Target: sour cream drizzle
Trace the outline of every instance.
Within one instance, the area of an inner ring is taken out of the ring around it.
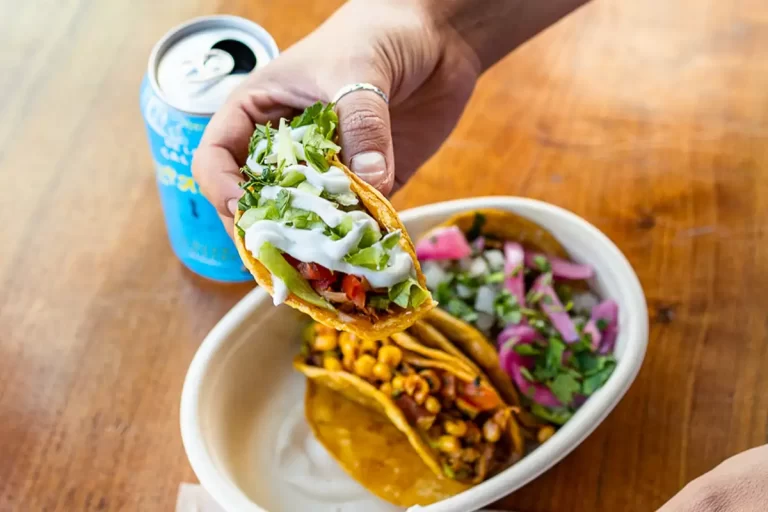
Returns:
[[[374,270],[350,264],[343,260],[344,256],[359,243],[367,224],[364,220],[355,221],[352,230],[339,240],[332,240],[319,230],[298,229],[286,226],[278,221],[262,220],[256,222],[245,231],[245,247],[256,255],[264,242],[269,242],[282,251],[301,261],[317,263],[331,270],[365,277],[373,288],[388,288],[406,280],[413,272],[413,263],[410,256],[397,245],[391,252],[388,266],[381,270]]]
[[[336,229],[346,219],[352,219],[352,228],[342,239],[334,240],[327,237],[321,229],[299,229],[287,226],[280,221],[268,220],[257,221],[245,230],[245,247],[256,256],[264,242],[269,242],[283,252],[301,261],[317,263],[333,271],[365,277],[373,288],[389,288],[408,279],[414,272],[412,257],[398,245],[388,252],[390,256],[387,267],[381,270],[374,270],[349,264],[343,258],[358,245],[366,230],[372,229],[380,233],[378,222],[366,212],[358,210],[347,212],[337,209],[334,203],[308,192],[294,188],[275,186],[264,186],[259,193],[262,198],[276,200],[283,190],[291,194],[291,207],[316,213],[326,225]],[[351,182],[342,169],[332,165],[326,173],[320,173],[310,166],[298,164],[285,167],[284,172],[296,171],[304,175],[308,183],[332,194],[349,194]],[[287,298],[289,291],[283,280],[273,275],[273,301],[277,306]],[[304,160],[304,153],[301,141],[309,126],[289,130],[299,160]],[[266,150],[267,140],[261,140],[246,163],[253,170],[264,169],[255,160],[255,156]],[[279,140],[279,132],[274,130],[272,152],[274,156]]]

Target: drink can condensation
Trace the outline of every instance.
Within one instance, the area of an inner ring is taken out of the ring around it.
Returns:
[[[254,22],[234,16],[220,15],[194,19],[171,30],[153,48],[140,92],[140,106],[145,123],[161,202],[168,234],[173,251],[186,267],[205,278],[225,282],[239,282],[252,280],[250,274],[244,266],[233,243],[222,224],[215,207],[203,197],[191,171],[192,158],[210,118],[223,104],[231,92],[255,69],[263,67],[278,55],[276,43],[267,31]]]

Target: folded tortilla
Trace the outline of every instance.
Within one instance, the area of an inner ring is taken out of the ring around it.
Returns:
[[[428,311],[436,306],[436,302],[430,296],[416,308],[409,308],[383,313],[375,320],[356,312],[346,313],[336,310],[326,309],[310,303],[290,293],[284,302],[290,306],[301,311],[321,323],[339,330],[351,332],[363,338],[381,339],[404,330]],[[426,281],[416,256],[413,243],[393,206],[379,191],[361,179],[334,157],[332,165],[342,169],[351,181],[350,188],[368,212],[379,224],[383,231],[388,232],[401,231],[400,245],[413,261],[415,278],[425,291]],[[235,244],[242,260],[258,284],[267,290],[270,295],[274,295],[274,290],[271,273],[245,246],[244,237],[235,229]],[[236,226],[244,212],[238,210],[234,220]]]
[[[324,368],[318,357],[339,358],[337,351],[321,351],[309,356],[305,353],[295,359],[294,366],[308,377],[311,382],[334,392],[330,393],[310,385],[306,398],[307,418],[317,438],[341,464],[350,475],[375,494],[399,506],[426,505],[453,495],[484,479],[520,458],[523,452],[523,440],[513,411],[471,361],[432,347],[407,333],[397,333],[385,342],[400,349],[409,370],[400,365],[393,370],[393,377],[403,376],[408,371],[431,371],[443,376],[450,375],[456,382],[456,398],[443,402],[444,408],[426,425],[420,421],[426,416],[414,416],[414,401],[400,393],[392,393],[384,388],[384,381],[358,376],[354,364],[347,361],[348,350],[344,349],[344,367],[333,370]],[[464,449],[489,450],[485,466],[481,471],[475,461],[463,465],[473,467],[462,475],[445,468],[448,455],[441,453],[436,437],[447,435],[438,422],[459,419],[477,434],[497,414],[506,418],[498,442],[457,437],[462,445],[461,457]],[[498,404],[476,413],[481,427],[458,407],[458,399],[469,399],[465,392],[491,397]],[[439,389],[430,391],[430,396],[438,399],[441,395]],[[357,358],[373,353],[369,352],[355,352]],[[422,460],[420,464],[414,464],[414,453]],[[420,405],[420,414],[424,414],[426,405]],[[407,442],[411,449],[404,449]]]
[[[530,250],[562,258],[568,258],[568,254],[563,246],[551,233],[534,222],[510,211],[493,209],[481,209],[456,214],[437,227],[457,226],[465,234],[472,232],[476,236],[483,236],[502,241],[516,241]],[[476,364],[485,373],[508,404],[520,405],[518,393],[508,373],[501,368],[499,356],[494,343],[487,339],[479,330],[438,307],[428,312],[421,321],[441,331],[458,350]],[[428,231],[424,238],[430,236]]]

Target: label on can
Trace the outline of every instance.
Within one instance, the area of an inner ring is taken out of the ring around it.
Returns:
[[[250,274],[244,266],[232,241],[227,234],[213,205],[204,198],[192,176],[191,163],[194,152],[210,119],[208,116],[191,116],[169,107],[154,94],[145,77],[141,93],[141,107],[145,120],[161,202],[171,245],[178,258],[189,268],[196,273],[213,280],[234,282],[251,280]]]
[[[263,28],[251,21],[233,16],[220,15],[194,19],[171,30],[155,45],[149,60],[148,69],[141,86],[140,105],[145,122],[167,229],[172,248],[179,259],[190,269],[201,276],[218,281],[239,282],[252,280],[250,274],[244,266],[215,209],[202,195],[191,173],[191,161],[210,118],[226,99],[229,94],[252,70],[265,65],[278,54],[275,42]]]

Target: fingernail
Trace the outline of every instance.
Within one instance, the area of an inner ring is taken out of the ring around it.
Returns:
[[[234,217],[237,211],[238,207],[238,199],[232,198],[234,199],[230,199],[227,203],[227,207],[229,211],[232,215]]]
[[[360,153],[353,157],[350,163],[350,169],[362,179],[377,188],[381,184],[386,181],[387,177],[386,161],[382,153],[374,151]]]

